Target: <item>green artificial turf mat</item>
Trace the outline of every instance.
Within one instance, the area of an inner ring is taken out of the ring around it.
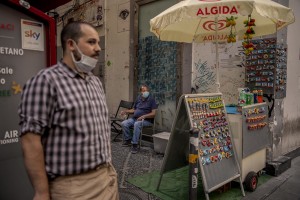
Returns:
[[[184,200],[188,199],[189,187],[188,189],[189,178],[188,176],[189,172],[188,166],[182,168],[171,171],[164,174],[158,191],[156,190],[160,176],[160,174],[157,170],[149,173],[134,177],[129,179],[128,182],[146,192],[154,195],[164,200]],[[242,198],[242,193],[238,183],[234,183],[236,184],[231,184],[231,188],[225,192],[215,191],[209,193],[210,200],[238,200]],[[198,177],[198,199],[205,199],[202,182],[200,174]],[[268,181],[272,177],[264,174],[258,178],[258,188],[262,184]],[[245,192],[247,196],[247,192],[245,191]]]

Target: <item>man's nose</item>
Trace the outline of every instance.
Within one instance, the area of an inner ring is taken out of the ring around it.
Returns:
[[[99,44],[97,45],[96,46],[95,51],[100,52],[102,50]]]

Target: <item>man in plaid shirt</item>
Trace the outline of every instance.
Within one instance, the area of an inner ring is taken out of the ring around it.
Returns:
[[[71,22],[65,26],[61,33],[61,40],[63,51],[63,59],[55,65],[42,70],[25,84],[19,109],[21,132],[21,142],[24,154],[25,165],[35,191],[34,199],[38,200],[59,199],[57,200],[76,199],[80,200],[91,199],[119,199],[116,171],[112,165],[110,137],[110,128],[109,115],[104,92],[101,82],[91,71],[97,63],[100,50],[99,35],[93,26],[84,22]]]

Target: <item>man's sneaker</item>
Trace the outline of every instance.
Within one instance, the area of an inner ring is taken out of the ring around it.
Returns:
[[[131,148],[131,152],[132,154],[136,154],[138,151],[138,145],[137,144],[133,144]]]
[[[125,140],[122,144],[123,147],[131,146],[131,140]]]

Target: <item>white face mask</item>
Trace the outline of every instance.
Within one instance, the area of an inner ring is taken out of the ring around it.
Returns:
[[[71,53],[72,59],[76,68],[79,72],[88,73],[92,71],[95,68],[98,61],[98,60],[91,57],[87,56],[82,53],[74,41],[75,47],[76,45],[77,50],[80,54],[81,58],[79,61],[76,61],[74,55],[72,51]]]

